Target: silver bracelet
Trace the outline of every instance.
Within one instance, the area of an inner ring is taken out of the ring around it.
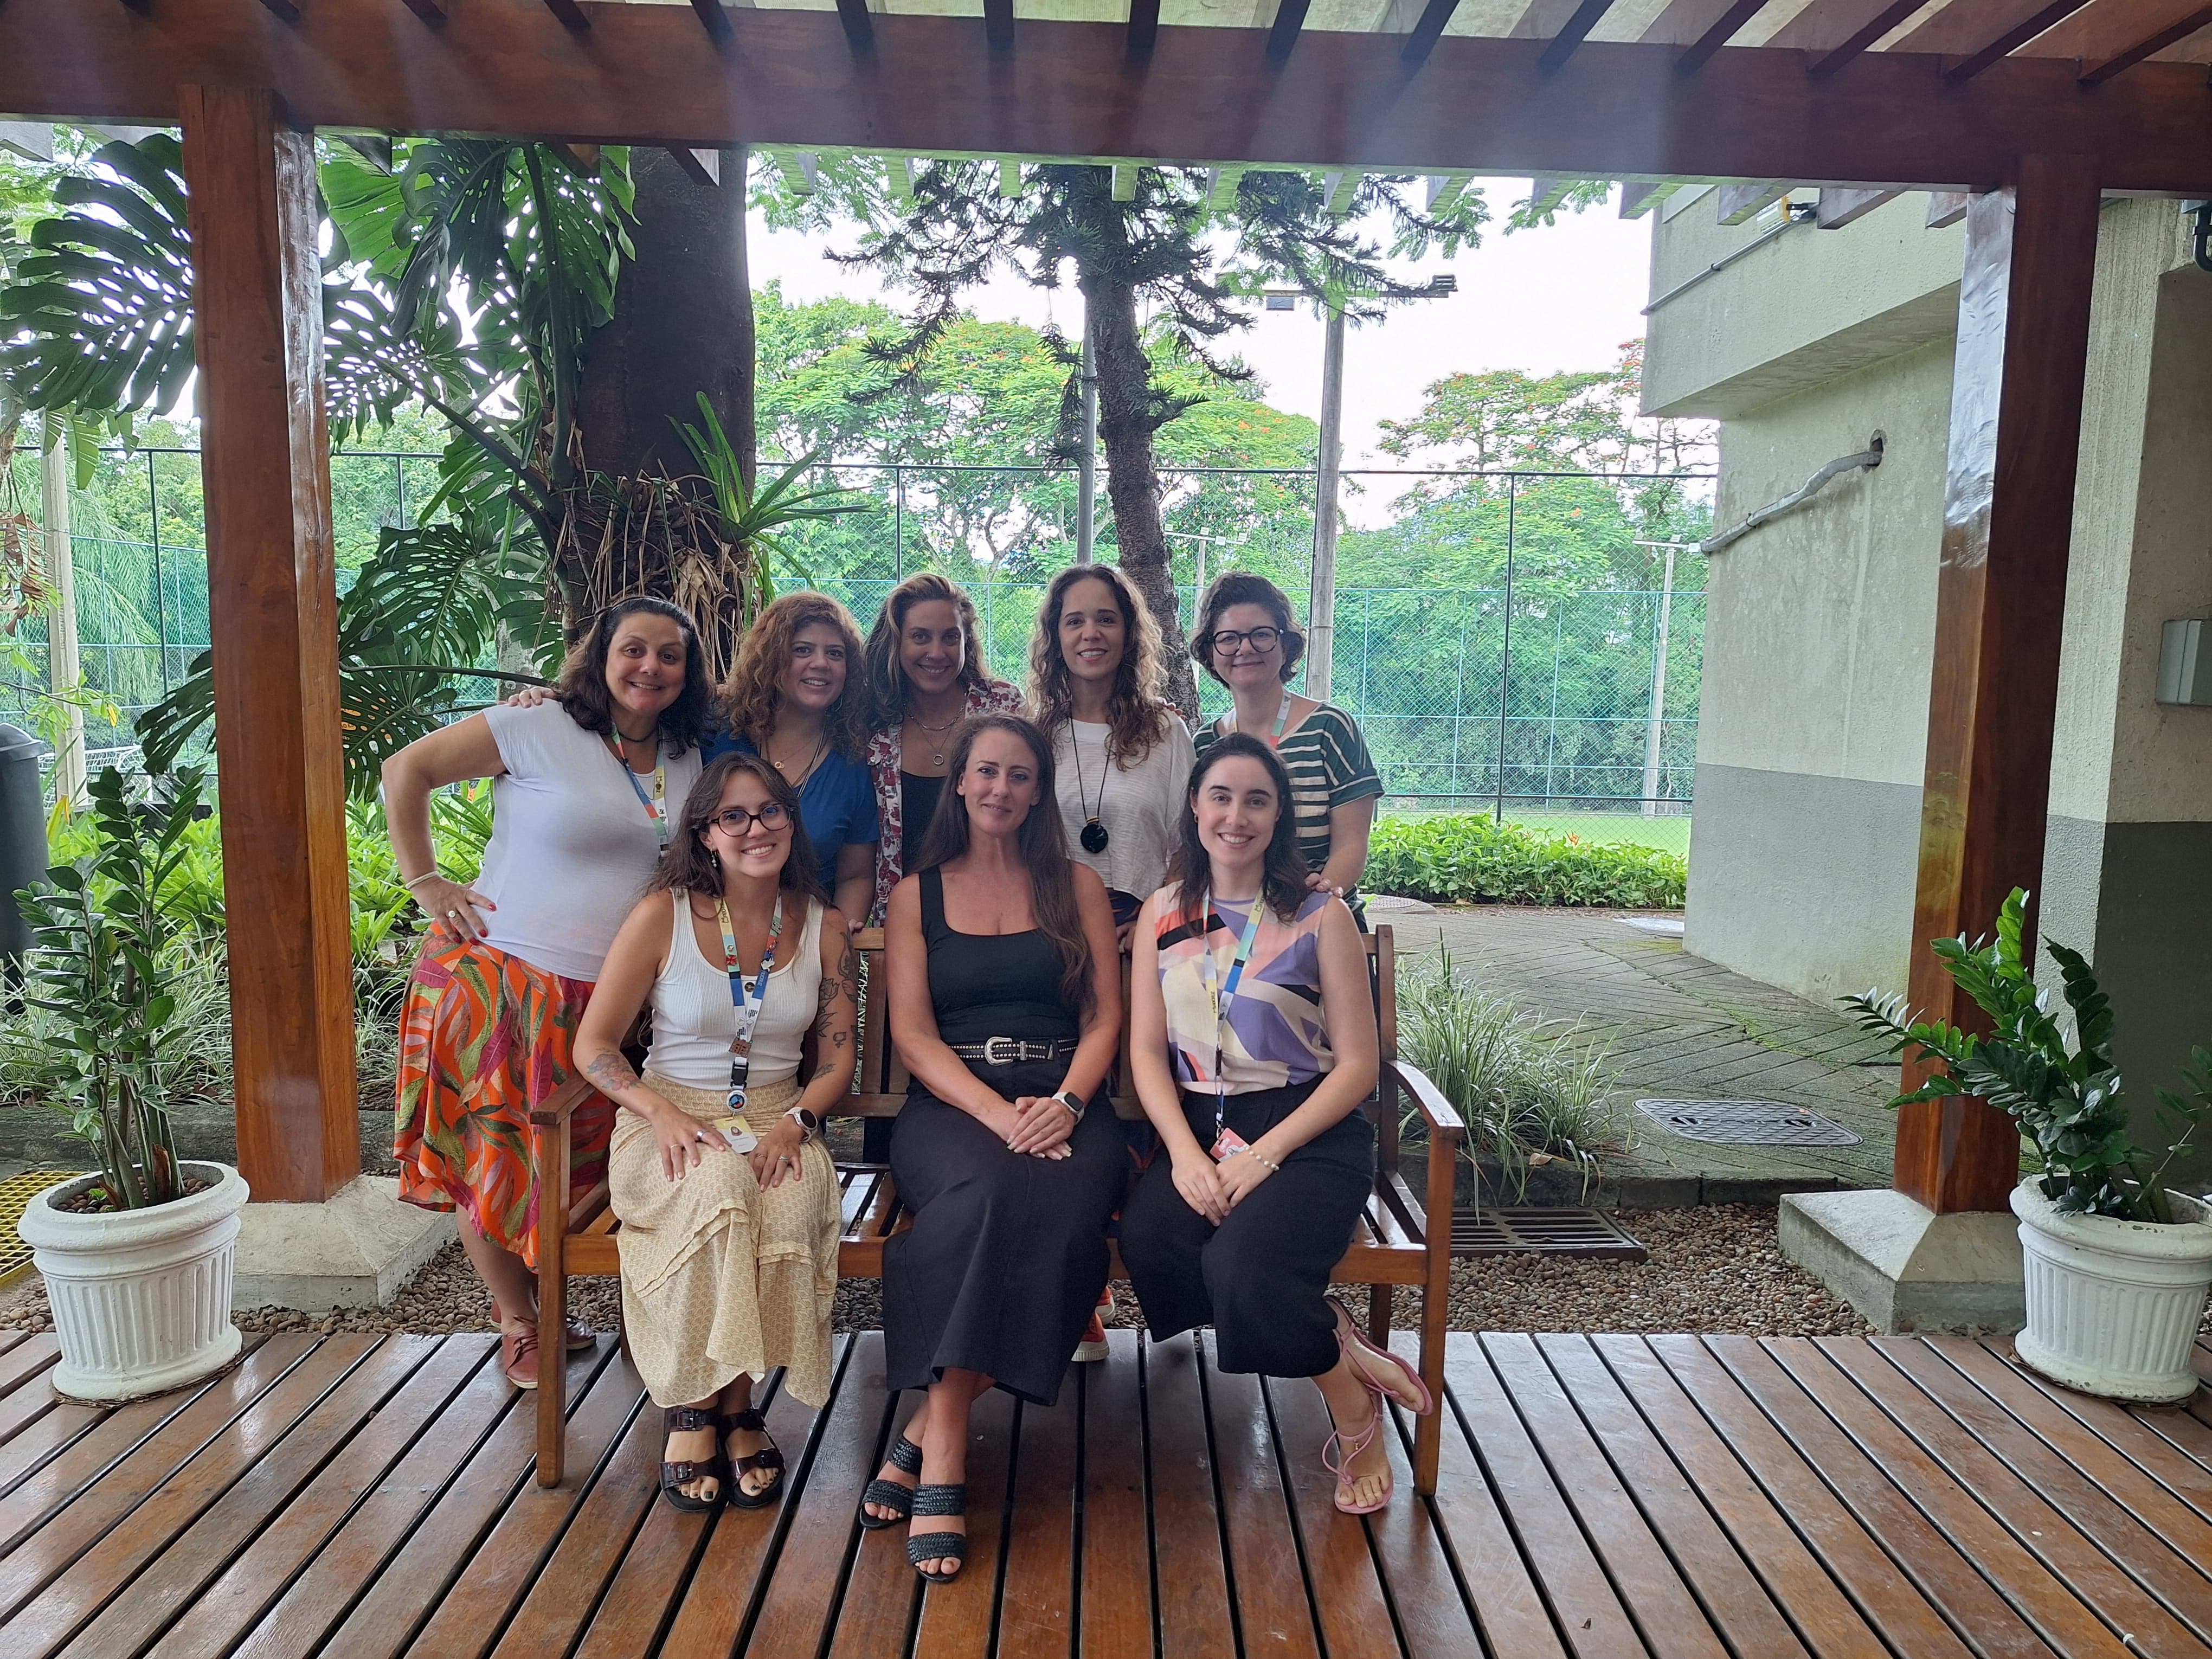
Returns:
[[[415,878],[404,880],[403,886],[410,891],[422,883],[438,878],[443,878],[442,872],[434,869]]]

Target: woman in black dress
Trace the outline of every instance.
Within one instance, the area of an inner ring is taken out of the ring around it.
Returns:
[[[957,740],[921,864],[893,890],[887,913],[886,965],[895,1044],[914,1081],[896,1121],[890,1163],[914,1224],[885,1243],[883,1297],[889,1386],[928,1390],[864,1498],[863,1524],[877,1528],[914,1516],[908,1557],[933,1583],[953,1577],[964,1559],[964,1463],[971,1402],[991,1386],[1050,1406],[1109,1269],[1104,1227],[1121,1194],[1127,1158],[1103,1088],[1118,1044],[1122,1003],[1112,910],[1099,878],[1066,856],[1049,745],[1032,724],[1014,715],[988,714],[970,721]]]

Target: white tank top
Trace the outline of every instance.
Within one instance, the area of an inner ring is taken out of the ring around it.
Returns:
[[[652,993],[652,1039],[646,1063],[647,1069],[684,1087],[719,1091],[728,1085],[736,1017],[727,974],[700,950],[684,892],[672,891],[672,922],[670,948]],[[749,1078],[755,1085],[784,1082],[796,1076],[803,1037],[817,1017],[821,971],[819,945],[823,906],[810,899],[802,924],[794,928],[788,903],[779,951],[752,1041]],[[748,967],[747,979],[758,968],[757,960]]]

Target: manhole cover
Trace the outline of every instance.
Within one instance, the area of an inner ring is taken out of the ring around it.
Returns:
[[[1733,1145],[1839,1146],[1860,1145],[1861,1137],[1840,1125],[1807,1109],[1771,1101],[1710,1099],[1638,1099],[1636,1109],[1677,1135],[1701,1142]]]
[[[1455,1210],[1452,1216],[1452,1254],[1455,1256],[1484,1256],[1524,1252],[1638,1262],[1648,1260],[1647,1249],[1602,1212],[1583,1208],[1542,1206],[1492,1207],[1477,1212]]]

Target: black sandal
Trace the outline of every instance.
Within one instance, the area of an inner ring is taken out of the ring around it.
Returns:
[[[724,1455],[732,1470],[726,1500],[732,1506],[748,1509],[764,1508],[776,1500],[783,1483],[785,1463],[780,1450],[771,1439],[763,1449],[741,1457],[729,1458],[725,1441]],[[722,1414],[718,1422],[723,1437],[733,1431],[768,1435],[761,1412],[755,1408]],[[743,1477],[749,1469],[772,1472],[775,1478],[757,1492],[747,1492]]]
[[[934,1583],[948,1583],[958,1576],[958,1571],[934,1574],[921,1569],[921,1562],[950,1558],[965,1563],[968,1540],[964,1533],[938,1532],[909,1536],[906,1545],[909,1560],[926,1581]],[[915,1491],[913,1513],[916,1516],[963,1516],[965,1513],[965,1484],[922,1485]]]
[[[660,1472],[660,1495],[677,1510],[686,1514],[709,1513],[724,1500],[732,1485],[718,1442],[718,1450],[706,1461],[662,1462]],[[664,1435],[718,1429],[718,1420],[714,1412],[700,1407],[675,1407],[664,1409]],[[718,1490],[713,1498],[699,1498],[684,1492],[682,1486],[708,1476],[715,1480]]]
[[[909,1520],[915,1489],[891,1480],[878,1479],[872,1480],[864,1491],[860,1521],[865,1529],[879,1529]],[[885,1462],[902,1472],[919,1477],[922,1468],[922,1453],[920,1447],[902,1433],[896,1438]],[[865,1506],[872,1504],[896,1511],[891,1517],[881,1517],[870,1514]]]

